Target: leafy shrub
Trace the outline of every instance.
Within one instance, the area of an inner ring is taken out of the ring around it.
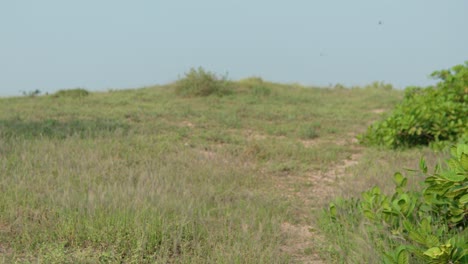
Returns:
[[[395,173],[394,178],[396,184],[395,193],[391,197],[382,193],[377,186],[361,194],[362,198],[356,202],[336,203],[331,204],[328,213],[333,224],[338,227],[346,226],[351,229],[363,224],[381,232],[375,239],[375,245],[379,247],[383,263],[468,263],[468,234],[466,228],[468,224],[468,145],[462,144],[451,148],[452,157],[447,163],[448,167],[443,169],[439,165],[433,174],[428,175],[425,161],[421,158],[420,167],[421,171],[427,176],[425,181],[426,187],[422,192],[410,191],[406,190],[407,178],[400,173]],[[360,215],[361,223],[353,223],[351,227],[346,219],[351,212]],[[382,246],[382,242],[388,245]]]
[[[365,134],[360,137],[362,143],[370,145],[382,145],[393,148],[421,145],[438,144],[444,141],[455,142],[460,139],[468,139],[468,61],[463,65],[458,65],[449,70],[435,71],[432,76],[441,80],[436,87],[421,88],[419,87],[410,87],[406,89],[404,99],[396,108],[391,115],[384,120],[370,126]]]
[[[86,90],[82,88],[75,88],[77,89],[61,90],[58,91],[52,96],[57,98],[60,97],[79,98],[85,97],[89,95],[90,93]]]
[[[189,72],[185,74],[185,77],[178,80],[175,84],[175,90],[177,94],[185,97],[208,96],[213,94],[221,96],[226,95],[232,93],[231,84],[226,77],[219,77],[215,74],[211,72],[204,70],[201,66],[197,69],[192,68]]]

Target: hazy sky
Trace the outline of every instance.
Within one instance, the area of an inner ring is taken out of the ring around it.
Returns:
[[[248,0],[225,1],[219,0],[131,0],[0,0],[0,96],[20,95],[22,91],[40,90],[46,92],[78,87],[94,90],[133,88],[155,84],[164,84],[175,80],[191,68],[201,66],[208,70],[236,79],[252,76],[259,76],[267,80],[308,85],[324,85],[340,83],[347,85],[359,85],[377,81],[385,81],[402,88],[409,85],[426,85],[434,82],[427,77],[434,70],[447,68],[468,60],[468,0],[328,0]]]

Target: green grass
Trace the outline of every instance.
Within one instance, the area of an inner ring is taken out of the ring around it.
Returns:
[[[223,96],[181,97],[174,90],[174,85],[101,93],[91,93],[84,97],[49,96],[6,98],[0,101],[0,262],[43,263],[282,263],[300,262],[300,258],[283,248],[291,241],[281,228],[284,223],[299,225],[314,223],[318,227],[321,220],[319,210],[334,196],[352,196],[374,183],[386,185],[395,168],[403,164],[413,169],[418,151],[394,152],[364,149],[351,141],[357,134],[365,131],[368,124],[381,116],[380,109],[389,110],[403,97],[403,92],[375,87],[347,89],[322,89],[272,83],[256,78],[231,83],[233,92]],[[302,251],[305,258],[319,251],[326,262],[340,261],[337,257],[343,250],[357,255],[372,252],[363,247],[361,251],[355,251],[351,244],[366,238],[347,235],[340,250],[332,237],[338,234],[324,230],[313,247]],[[289,181],[306,175],[324,173],[357,153],[364,153],[359,165],[345,169],[348,176],[332,183],[330,195],[316,195],[311,191],[322,188],[322,182]],[[313,205],[306,208],[300,194],[307,194]]]

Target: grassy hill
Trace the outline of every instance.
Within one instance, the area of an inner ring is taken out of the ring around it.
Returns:
[[[176,93],[175,84],[128,90],[68,96],[66,92],[55,95],[0,99],[0,239],[0,262],[79,263],[275,263],[337,261],[337,255],[346,253],[353,257],[368,253],[367,259],[372,259],[372,248],[363,238],[361,252],[340,252],[334,243],[320,232],[316,212],[335,196],[350,197],[375,184],[385,187],[391,180],[395,167],[415,168],[421,155],[436,157],[424,148],[404,151],[366,149],[359,145],[355,137],[394,106],[403,96],[403,92],[376,85],[360,88],[314,88],[265,82],[256,78],[231,83],[232,92],[226,95],[184,97]]]

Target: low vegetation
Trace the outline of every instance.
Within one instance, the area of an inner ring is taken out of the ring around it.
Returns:
[[[363,130],[368,122],[380,116],[372,110],[379,108],[390,109],[403,95],[400,91],[372,89],[321,89],[271,83],[257,78],[250,79],[231,83],[232,92],[220,96],[216,93],[206,96],[182,96],[176,92],[178,83],[132,90],[92,93],[77,100],[64,96],[17,97],[0,99],[0,232],[0,262],[9,263],[218,263],[291,263],[316,251],[312,241],[304,248],[296,246],[296,237],[283,226],[309,226],[313,214],[296,195],[312,192],[322,184],[290,180],[324,171],[357,152],[350,132]],[[311,197],[317,207],[327,202],[323,196]],[[335,142],[338,137],[344,142]]]

